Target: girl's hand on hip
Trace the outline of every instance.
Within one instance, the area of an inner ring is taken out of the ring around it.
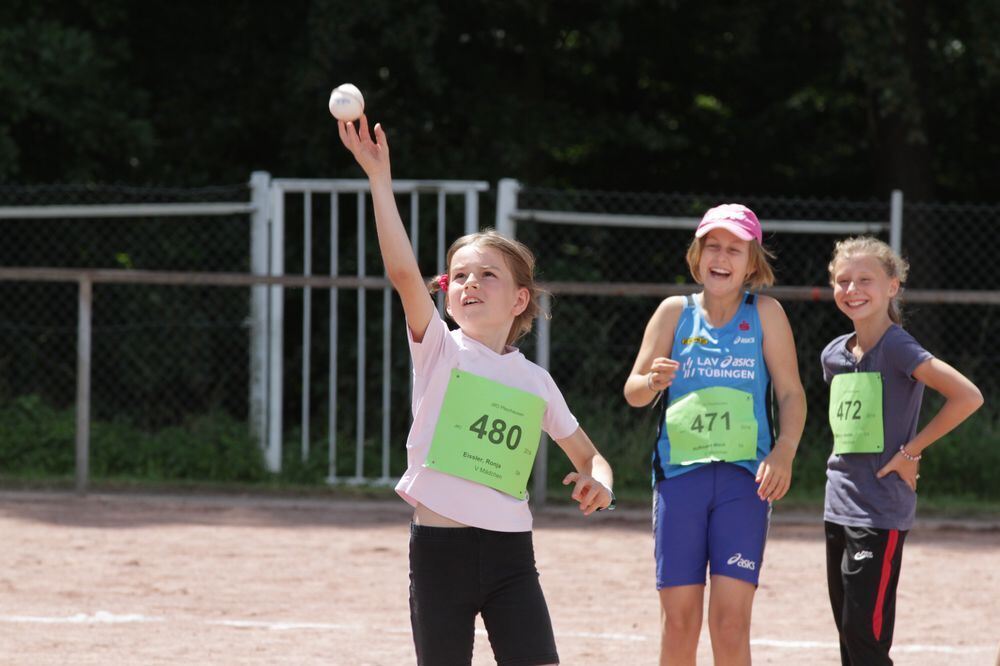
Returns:
[[[898,451],[889,462],[877,472],[877,478],[881,479],[893,472],[897,473],[902,480],[915,492],[919,475],[919,461],[912,461],[908,460]]]
[[[562,485],[575,484],[571,495],[572,499],[578,501],[580,510],[587,516],[599,509],[603,509],[609,506],[611,501],[611,493],[606,487],[591,476],[577,472],[570,472],[563,480]]]

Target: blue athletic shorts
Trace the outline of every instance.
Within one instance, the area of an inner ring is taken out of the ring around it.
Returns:
[[[757,482],[747,469],[729,463],[710,463],[680,475],[658,482],[653,492],[653,512],[657,589],[682,585],[705,584],[706,565],[710,565],[711,575],[723,575],[757,585],[770,518],[770,503],[757,497]]]

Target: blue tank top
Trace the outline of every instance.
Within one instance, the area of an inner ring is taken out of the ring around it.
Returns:
[[[753,396],[754,414],[757,421],[757,459],[728,463],[741,466],[755,475],[761,460],[769,454],[774,442],[770,378],[763,355],[762,338],[763,334],[754,293],[747,293],[733,318],[722,327],[713,327],[705,320],[702,310],[690,294],[675,330],[671,357],[679,362],[680,366],[671,385],[662,397],[657,438],[653,455],[653,470],[654,482],[677,476],[709,463],[670,465],[670,444],[665,423],[666,407],[672,402],[695,390],[713,387],[728,387],[749,393]]]

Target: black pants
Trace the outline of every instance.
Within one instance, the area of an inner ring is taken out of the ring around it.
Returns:
[[[889,656],[894,628],[896,594],[906,531],[845,526],[825,521],[828,589],[835,622],[839,633],[842,665],[847,666],[871,666],[890,665],[894,662]]]
[[[504,666],[534,666],[558,663],[552,626],[535,567],[531,532],[499,532],[475,528],[440,528],[415,525],[411,526],[410,551],[410,599],[411,621],[418,663],[422,666],[464,666],[471,664],[474,640],[475,616],[481,613],[497,663]]]

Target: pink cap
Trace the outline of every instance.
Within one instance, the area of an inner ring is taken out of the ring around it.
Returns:
[[[723,204],[710,209],[705,213],[696,230],[695,237],[700,238],[712,230],[720,228],[730,232],[743,240],[755,240],[762,244],[762,232],[760,223],[753,211],[741,204]]]

